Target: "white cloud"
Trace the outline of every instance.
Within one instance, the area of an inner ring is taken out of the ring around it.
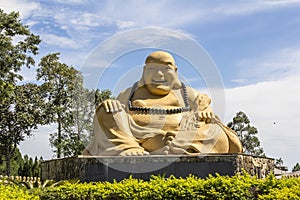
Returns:
[[[26,0],[5,0],[0,2],[0,7],[6,12],[19,11],[20,13],[21,18],[23,18],[23,19],[28,17],[34,13],[34,11],[40,8],[40,4],[39,3]]]
[[[264,3],[271,5],[289,5],[297,3],[300,3],[300,0],[268,0]]]
[[[251,80],[255,79],[259,81],[262,80],[277,80],[280,78],[288,77],[300,73],[300,48],[286,48],[288,49],[279,50],[256,58],[246,59],[239,61],[237,65],[240,70],[239,74],[242,80]]]
[[[135,22],[131,21],[117,20],[116,22],[117,26],[121,29],[125,29],[133,27],[136,25]]]
[[[92,39],[96,37],[104,39],[103,34],[108,32],[111,35],[118,31],[130,28],[147,27],[155,26],[159,27],[174,28],[178,29],[195,23],[199,24],[208,22],[212,20],[222,20],[226,17],[230,17],[238,15],[244,15],[265,10],[275,9],[288,5],[292,5],[300,1],[258,1],[244,2],[239,1],[235,2],[235,6],[226,2],[217,4],[206,1],[192,1],[188,3],[180,1],[154,1],[150,3],[147,1],[108,1],[94,2],[83,0],[54,1],[51,7],[43,1],[39,3],[31,1],[11,0],[9,1],[2,1],[0,4],[5,10],[19,10],[23,18],[28,18],[28,24],[35,25],[39,23],[39,18],[29,18],[31,16],[54,19],[54,22],[63,30],[75,41],[80,42],[82,46],[91,45]],[[61,41],[59,37],[57,42],[53,41],[54,37],[52,37],[53,45],[58,45]],[[49,34],[42,30],[36,34]],[[80,3],[81,9],[77,9]]]
[[[120,56],[125,53],[143,48],[147,48],[154,47],[152,48],[166,47],[170,48],[175,45],[178,45],[178,47],[185,48],[182,44],[188,45],[193,42],[188,36],[188,34],[184,34],[180,32],[168,29],[156,28],[148,28],[142,29],[136,29],[129,31],[125,31],[121,33],[114,35],[98,45],[91,53],[87,58],[85,65],[87,65],[90,67],[100,67],[104,68],[116,57]]]
[[[76,41],[82,47],[87,47],[93,45],[94,38],[100,41],[113,34],[121,30],[125,30],[129,28],[149,27],[153,26],[180,29],[183,27],[191,25],[197,22],[198,25],[214,20],[222,20],[226,17],[230,17],[238,15],[244,15],[271,9],[278,8],[287,5],[291,5],[299,1],[285,1],[278,3],[273,3],[273,1],[263,1],[243,2],[237,1],[234,6],[226,2],[217,4],[206,1],[192,1],[189,3],[178,1],[154,1],[150,3],[147,1],[108,1],[94,2],[82,0],[70,0],[66,2],[60,0],[54,1],[50,8],[47,3],[43,2],[38,3],[30,1],[13,0],[11,1],[3,1],[0,5],[9,10],[20,10],[24,19],[26,17],[29,24],[38,27],[40,20],[48,20],[63,31],[70,36],[68,40],[63,41],[62,45],[68,43],[72,47],[77,48],[71,40]],[[53,35],[47,43],[53,42],[53,45],[61,46],[61,37],[57,35],[56,39]],[[36,34],[43,35],[49,34],[46,30],[41,28]],[[77,8],[80,3],[80,9]]]
[[[44,43],[48,44],[49,45],[55,45],[61,48],[68,49],[74,48],[78,48],[79,46],[80,45],[73,40],[65,37],[62,37],[51,34],[41,34],[40,36]]]
[[[235,79],[233,80],[232,81],[232,82],[239,83],[244,83],[248,81],[248,79]]]
[[[55,2],[66,4],[81,4],[86,2],[86,0],[55,0]]]
[[[262,82],[257,84],[225,90],[226,96],[226,120],[230,121],[238,111],[242,111],[246,113],[250,119],[252,125],[258,128],[259,133],[258,136],[267,155],[273,157],[277,158],[281,157],[290,168],[295,165],[296,162],[299,162],[298,157],[300,138],[299,134],[300,130],[299,122],[300,116],[300,84],[298,84],[300,77],[299,75],[295,75],[276,81]]]
[[[240,73],[241,80],[251,80],[255,79],[256,84],[240,87],[225,90],[226,96],[226,117],[227,121],[232,120],[233,116],[239,111],[244,111],[249,117],[254,126],[258,128],[260,138],[267,155],[277,158],[281,157],[290,168],[294,166],[296,162],[299,162],[297,153],[300,149],[299,145],[300,141],[300,136],[298,135],[300,131],[299,123],[300,115],[300,84],[298,84],[300,79],[300,48],[288,48],[280,50],[255,58],[242,60],[238,65],[241,70]]]
[[[88,13],[83,13],[83,14],[78,16],[78,18],[74,18],[70,20],[71,23],[76,26],[85,26],[89,27],[98,26],[100,25],[99,21],[100,21],[98,16],[94,14]],[[106,21],[104,20],[102,19],[102,21]]]
[[[222,4],[220,4],[217,6],[212,6],[210,12],[212,14],[207,14],[213,17],[214,15],[218,18],[223,15],[224,16],[246,15],[267,10],[277,9],[282,7],[285,6],[292,6],[295,4],[300,3],[300,1],[298,0],[267,0],[263,1],[259,0],[255,0],[251,1],[236,1],[234,2],[234,6],[232,6],[233,4],[226,3]],[[219,14],[219,17],[218,15],[216,16],[215,14]]]
[[[292,6],[296,3],[300,3],[300,1],[295,0],[293,1],[262,1],[258,0],[249,2],[243,1],[235,1],[231,3],[226,2],[212,3],[208,1],[192,1],[188,3],[181,1],[154,1],[152,2],[140,0],[142,1],[105,1],[103,5],[99,6],[96,13],[101,16],[105,16],[115,23],[119,20],[124,20],[132,23],[137,27],[154,26],[152,25],[172,28],[176,28],[197,22],[199,24],[208,22],[212,20],[222,20],[226,17],[234,17],[238,15],[247,15],[258,12],[280,8],[284,6]]]

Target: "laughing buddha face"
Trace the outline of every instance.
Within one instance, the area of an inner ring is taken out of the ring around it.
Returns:
[[[158,51],[153,53],[148,56],[145,63],[143,76],[145,85],[149,92],[153,94],[154,95],[166,95],[172,90],[174,86],[178,81],[177,67],[175,66],[175,62],[173,58],[169,53],[160,51]]]

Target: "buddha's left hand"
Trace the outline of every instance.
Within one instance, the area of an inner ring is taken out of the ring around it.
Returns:
[[[209,111],[204,111],[206,110],[197,112],[197,116],[196,116],[198,121],[203,121],[207,123],[211,123],[212,120],[215,119],[215,114],[212,112],[208,110]]]

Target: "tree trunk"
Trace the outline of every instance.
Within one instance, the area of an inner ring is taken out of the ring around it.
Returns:
[[[58,116],[58,139],[57,154],[57,158],[60,158],[61,156],[61,139],[62,141],[61,134],[61,118],[59,113]]]
[[[80,106],[77,105],[76,115],[77,125],[77,141],[80,141],[80,131],[81,133],[80,125],[79,112]]]
[[[9,176],[10,176],[11,172],[11,168],[10,161],[11,157],[9,149],[9,145],[6,145],[5,155],[6,159],[6,175]]]

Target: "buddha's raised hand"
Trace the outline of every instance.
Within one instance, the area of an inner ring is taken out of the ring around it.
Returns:
[[[107,113],[120,112],[122,109],[122,105],[120,101],[118,100],[110,99],[108,99],[104,101],[103,100],[102,105],[105,109]]]

